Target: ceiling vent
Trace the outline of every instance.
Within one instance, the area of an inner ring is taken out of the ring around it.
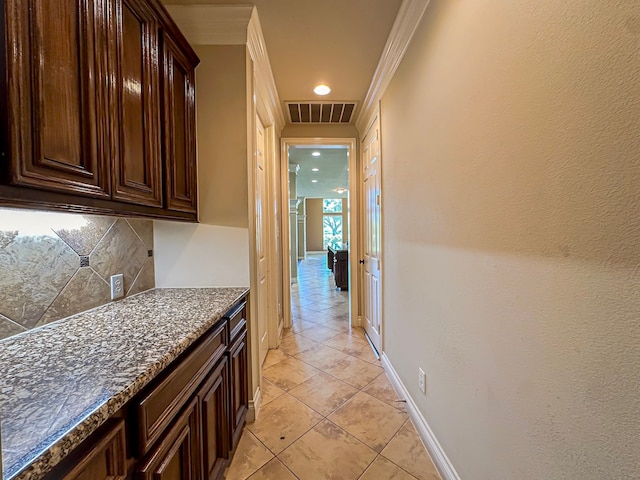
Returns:
[[[287,109],[290,123],[297,124],[346,124],[351,123],[357,102],[319,102],[285,102]]]

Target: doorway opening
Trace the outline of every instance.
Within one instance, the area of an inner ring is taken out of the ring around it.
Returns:
[[[322,327],[331,327],[344,331],[359,326],[358,294],[359,290],[357,270],[358,246],[357,195],[354,190],[357,185],[355,179],[357,154],[355,139],[296,139],[282,139],[282,183],[289,186],[283,189],[283,204],[289,204],[289,214],[283,223],[282,235],[284,252],[289,252],[283,289],[288,292],[288,310],[284,314],[285,328],[291,328],[294,321],[315,322]]]

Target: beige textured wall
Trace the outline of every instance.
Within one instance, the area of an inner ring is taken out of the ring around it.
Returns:
[[[352,125],[344,125],[340,124],[336,125],[329,124],[315,125],[293,125],[289,124],[283,128],[281,136],[284,138],[313,138],[317,137],[336,138],[357,138],[359,137],[357,129]]]
[[[307,251],[323,251],[323,216],[322,199],[318,198],[306,198],[306,203],[307,223],[306,221],[307,245]]]
[[[200,223],[232,227],[248,227],[248,195],[246,106],[246,47],[242,45],[214,46],[194,46],[201,62],[196,71],[197,105],[197,133]]]
[[[382,137],[384,236],[384,348],[462,479],[640,479],[638,440],[640,436],[640,105],[640,3],[625,0],[565,2],[432,1],[409,49],[382,102]],[[427,397],[418,391],[416,378],[419,365],[427,371]]]
[[[229,46],[193,46],[202,61],[196,70],[197,143],[198,152],[199,224],[168,222],[156,222],[156,286],[161,287],[249,286],[248,175],[247,169],[246,46]]]

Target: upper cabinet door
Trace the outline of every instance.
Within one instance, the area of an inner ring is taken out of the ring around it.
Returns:
[[[166,31],[163,36],[163,117],[164,161],[166,178],[165,182],[166,208],[176,210],[195,213],[197,205],[197,185],[195,131],[195,67],[179,47],[174,42]]]
[[[160,115],[159,82],[159,24],[155,15],[145,0],[115,0],[115,11],[111,21],[115,32],[110,58],[111,68],[115,72],[111,98],[111,107],[114,112],[112,130],[113,154],[113,176],[112,197],[116,200],[152,206],[162,206],[160,143],[159,119]]]
[[[106,100],[103,79],[107,73],[103,44],[106,16],[103,0],[7,0],[5,7],[7,50],[8,106],[7,117],[8,139],[11,170],[8,179],[15,185],[28,186],[96,197],[109,197],[109,187]]]

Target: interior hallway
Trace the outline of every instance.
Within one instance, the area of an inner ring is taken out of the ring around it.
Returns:
[[[228,480],[260,479],[281,480],[349,479],[384,480],[390,479],[407,480],[440,478],[393,388],[366,340],[362,328],[350,329],[348,319],[348,294],[335,288],[332,275],[326,264],[326,254],[308,254],[306,261],[299,262],[298,283],[292,287],[292,309],[293,327],[285,332],[279,349],[269,351],[263,369],[262,405],[257,422],[247,425],[226,476]]]

